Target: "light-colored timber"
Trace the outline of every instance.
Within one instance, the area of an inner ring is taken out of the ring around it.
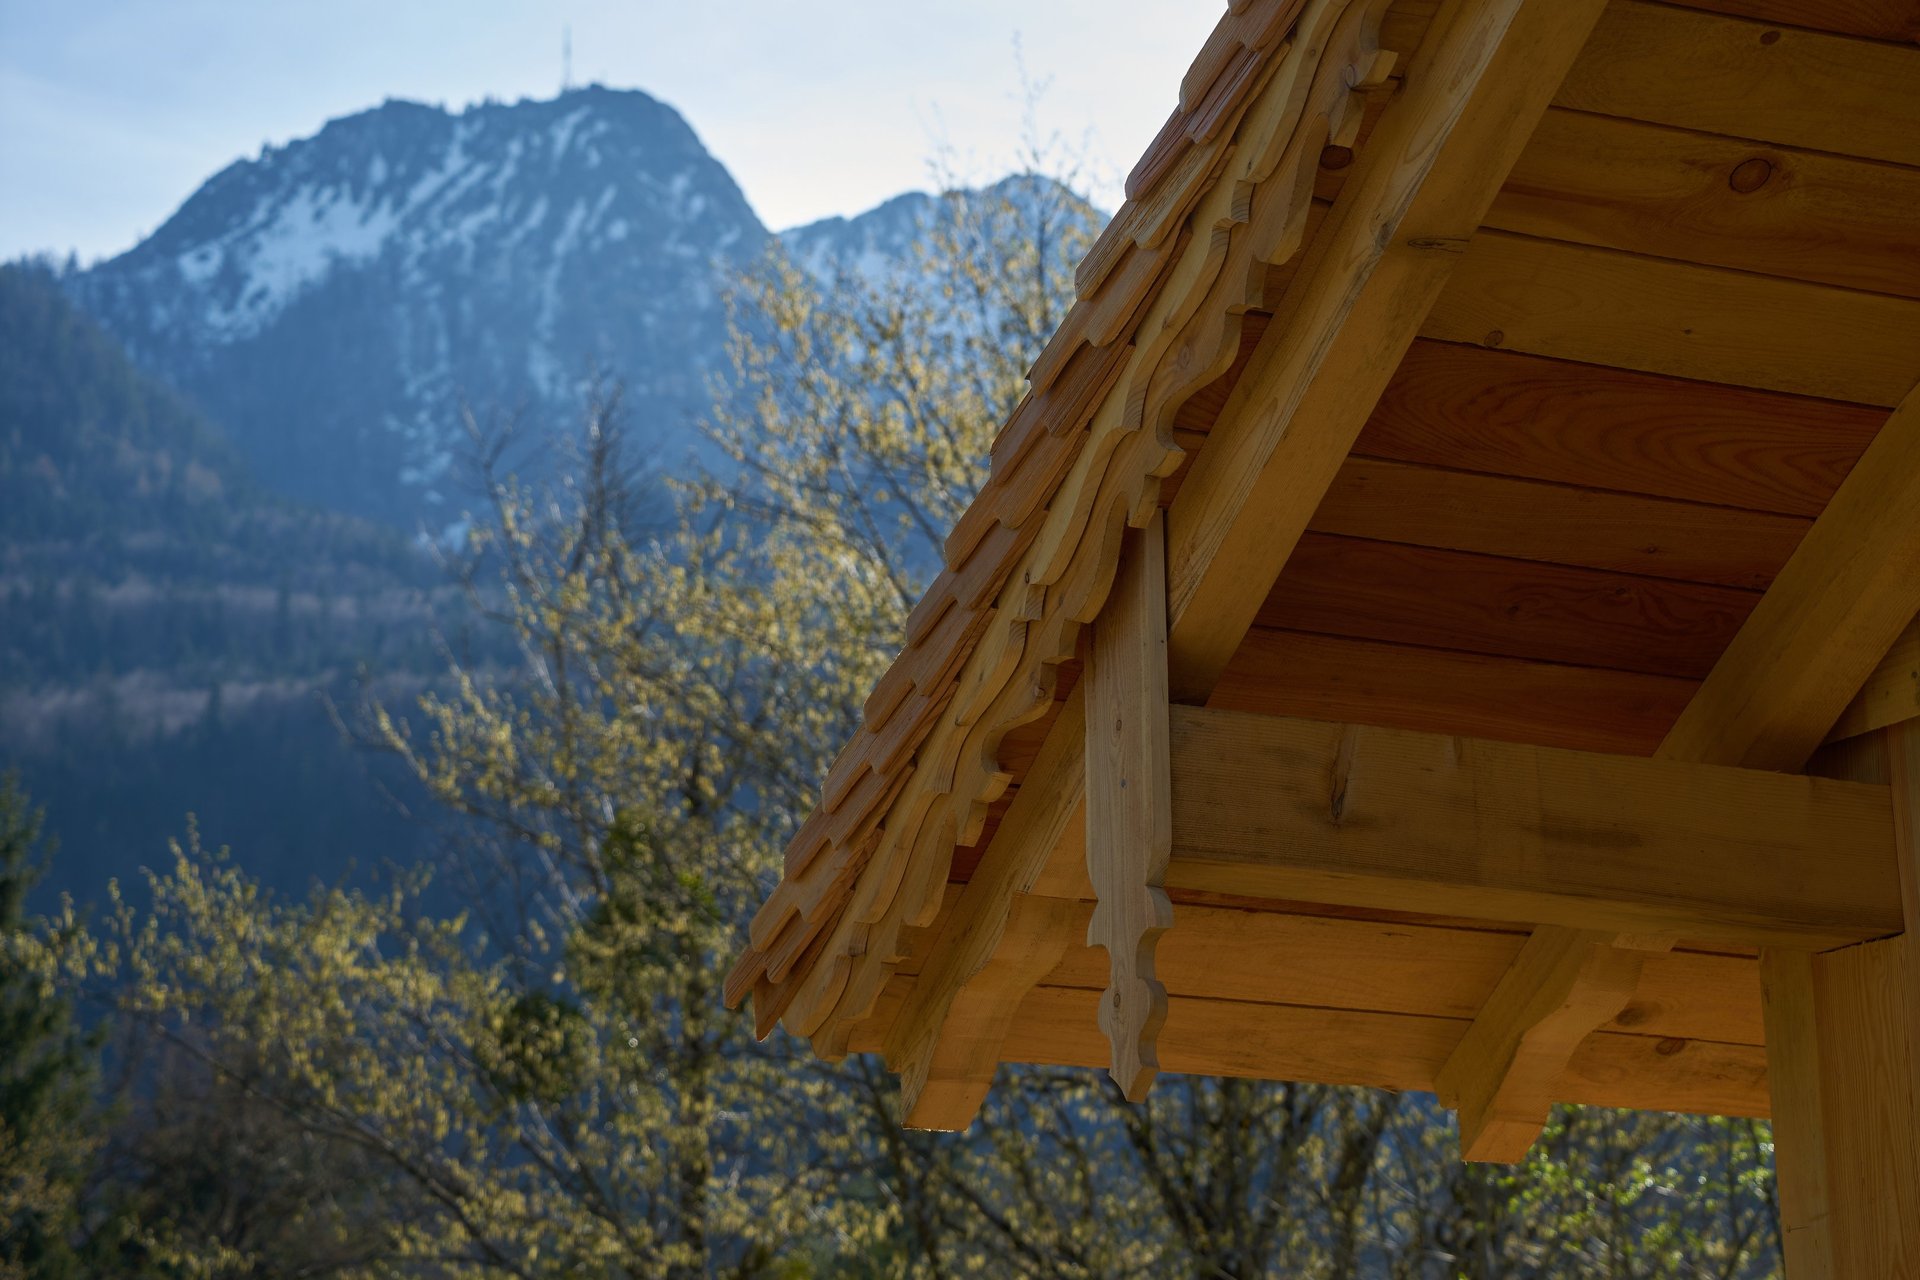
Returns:
[[[1116,585],[1095,627],[1085,675],[1086,863],[1097,905],[1088,924],[1087,943],[1107,951],[1110,979],[1100,1007],[1100,1024],[1111,1045],[1110,1073],[1129,1101],[1142,1101],[1158,1067],[1153,1043],[1166,1009],[1165,987],[1155,976],[1154,953],[1160,935],[1173,924],[1171,905],[1162,887],[1172,846],[1164,524],[1157,512],[1144,529],[1128,536]]]
[[[1725,135],[1840,152],[1899,164],[1920,165],[1920,100],[1911,89],[1920,76],[1920,48],[1840,37],[1823,32],[1703,13],[1647,0],[1615,0],[1555,98],[1559,105]]]
[[[1908,720],[1920,717],[1920,615],[1915,618],[1895,640],[1825,736],[1827,741],[1834,742],[1855,737]]]
[[[1487,230],[1476,236],[1421,331],[1424,336],[1583,362],[1863,404],[1895,406],[1920,377],[1920,301]]]
[[[1387,111],[1343,189],[1318,256],[1287,293],[1300,299],[1266,335],[1168,516],[1170,640],[1174,695],[1184,701],[1204,697],[1225,667],[1402,355],[1463,256],[1464,248],[1602,7],[1587,0],[1555,4],[1513,2],[1452,5],[1428,33],[1399,98]]]
[[[1616,1017],[1630,1001],[1639,982],[1644,954],[1615,947],[1612,935],[1553,926],[1536,929],[1442,1067],[1435,1081],[1438,1098],[1457,1112],[1461,1153],[1466,1160],[1511,1163],[1522,1160],[1543,1128],[1566,1066],[1587,1036]]]
[[[1712,760],[1763,769],[1793,769],[1802,766],[1911,619],[1920,611],[1920,390],[1910,389],[1740,630],[1661,747],[1661,754],[1676,759]]]
[[[1175,708],[1172,719],[1173,858],[1166,875],[1169,886],[1380,909],[1559,924],[1578,929],[1794,945],[1821,949],[1888,935],[1902,928],[1888,789],[1875,785],[1214,710]]]
[[[1030,390],[991,445],[989,479],[947,537],[941,564],[754,921],[725,993],[828,1055],[880,1051],[900,1077],[907,1124],[963,1128],[1006,1061],[1105,1069],[1136,1099],[1160,1070],[1433,1091],[1458,1112],[1464,1157],[1519,1159],[1556,1102],[1773,1117],[1787,1279],[1920,1274],[1920,860],[1912,815],[1920,781],[1920,4],[1879,0],[1232,0],[1126,185],[1127,200],[1075,273],[1076,299],[1030,369]]]
[[[1784,1250],[1790,1277],[1905,1276],[1920,1271],[1920,1079],[1920,725],[1909,720],[1884,731],[1884,770],[1892,780],[1901,878],[1899,894],[1908,927],[1902,935],[1827,952],[1767,951],[1761,958]]]

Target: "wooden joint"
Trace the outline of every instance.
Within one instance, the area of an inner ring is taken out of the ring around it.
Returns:
[[[983,966],[956,990],[943,1018],[926,1028],[900,1065],[902,1123],[910,1128],[951,1131],[964,1130],[973,1120],[985,1098],[1022,999],[1059,962],[1072,938],[1071,927],[1079,908],[1076,903],[1021,894],[1011,902],[1002,937]]]
[[[1544,1125],[1561,1076],[1583,1039],[1619,1014],[1634,995],[1647,952],[1620,948],[1604,933],[1550,926],[1536,929],[1444,1065],[1436,1079],[1436,1094],[1458,1114],[1461,1152],[1465,1160],[1511,1163],[1523,1160]]]

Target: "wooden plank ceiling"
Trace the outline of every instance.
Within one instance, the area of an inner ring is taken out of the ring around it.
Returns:
[[[1215,707],[1650,756],[1920,369],[1920,4],[1905,0],[1613,0],[1406,357],[1210,700]],[[1428,917],[1356,918],[1352,911],[1173,891],[1177,921],[1158,951],[1171,1006],[1160,1049],[1169,1069],[1425,1088],[1519,949],[1527,933]],[[1764,1115],[1767,1103],[1757,967],[1750,951],[1685,944],[1648,958],[1637,997],[1574,1058],[1561,1096],[1588,1102]],[[1074,947],[1023,1003],[1005,1044],[1008,1059],[1105,1065],[1107,1051],[1092,1012],[1106,973],[1101,953]],[[1263,331],[1254,316],[1233,369],[1186,404],[1176,424],[1191,465]],[[1382,32],[1405,66],[1433,11],[1432,0],[1399,0]],[[849,1047],[878,1047],[920,960],[911,955]],[[1001,756],[1017,779],[1052,723],[1047,717],[1015,733]],[[1329,146],[1317,182],[1320,209],[1338,195],[1351,150]],[[996,826],[990,820],[976,847],[955,857],[952,878],[964,881]],[[1185,468],[1163,486],[1162,506],[1177,493]]]
[[[1681,6],[1614,0],[1526,149],[1213,697],[1213,705],[1624,753],[1651,753],[1920,368],[1920,48],[1887,38],[1913,29],[1913,5],[1740,3]],[[1387,26],[1414,39],[1420,8],[1403,4]],[[1183,422],[1202,449],[1207,422]]]

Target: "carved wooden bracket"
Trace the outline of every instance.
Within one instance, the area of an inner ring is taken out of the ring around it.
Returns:
[[[1633,997],[1647,951],[1615,947],[1612,934],[1553,926],[1536,929],[1438,1075],[1435,1090],[1443,1104],[1457,1111],[1462,1155],[1467,1160],[1511,1163],[1523,1160],[1544,1125],[1560,1075],[1582,1039],[1618,1014]]]
[[[1165,989],[1154,975],[1153,952],[1158,936],[1172,924],[1171,905],[1162,887],[1172,845],[1164,526],[1157,510],[1143,529],[1128,533],[1115,586],[1095,624],[1086,673],[1087,868],[1097,898],[1087,942],[1107,949],[1111,976],[1098,1019],[1112,1047],[1110,1072],[1129,1100],[1142,1101],[1158,1069],[1155,1039],[1167,1009]]]

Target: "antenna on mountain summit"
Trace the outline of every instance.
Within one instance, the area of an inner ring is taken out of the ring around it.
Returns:
[[[563,71],[561,85],[561,92],[565,93],[572,88],[571,70],[571,32],[570,25],[563,27]]]

